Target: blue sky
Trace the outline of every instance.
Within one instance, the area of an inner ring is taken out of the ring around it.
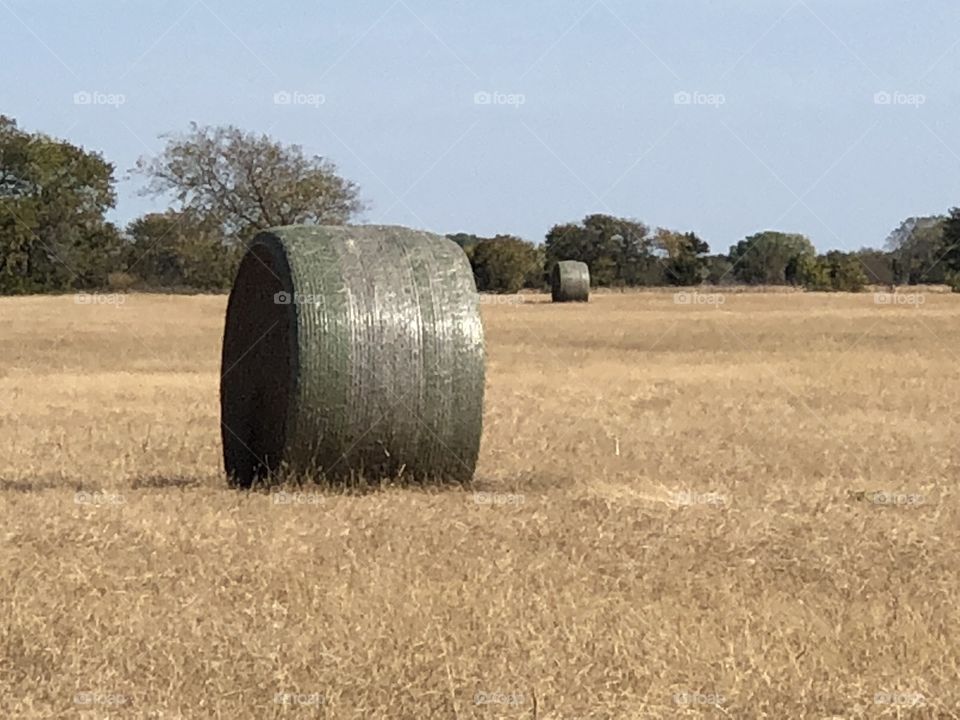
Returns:
[[[638,218],[651,225],[698,232],[718,252],[762,228],[806,233],[820,250],[877,245],[906,216],[938,213],[960,203],[960,34],[960,5],[943,0],[646,0],[579,0],[575,1],[357,0],[353,3],[97,0],[82,4],[40,0],[0,0],[0,112],[14,117],[25,129],[42,130],[101,152],[118,167],[119,203],[113,218],[121,223],[166,204],[136,194],[143,181],[126,176],[138,157],[161,149],[160,133],[186,129],[190,121],[263,131],[335,161],[343,174],[359,183],[370,207],[362,221],[410,225],[440,232],[511,233],[539,242],[551,225],[599,212]]]

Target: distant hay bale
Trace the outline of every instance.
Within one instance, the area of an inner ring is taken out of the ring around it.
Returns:
[[[391,477],[401,473],[414,479],[460,482],[473,477],[480,442],[484,385],[484,347],[477,292],[469,263],[461,247],[443,237],[399,227],[373,226],[287,226],[259,233],[245,254],[229,298],[223,346],[220,394],[224,464],[232,485],[249,487],[281,467],[294,473],[335,480]]]
[[[560,261],[554,266],[551,276],[552,301],[557,302],[588,302],[590,285],[589,270],[585,263],[577,261]]]

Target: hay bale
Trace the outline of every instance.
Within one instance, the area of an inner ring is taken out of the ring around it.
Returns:
[[[560,261],[555,265],[551,274],[551,281],[552,301],[557,302],[588,302],[590,283],[588,266],[584,262],[574,261]]]
[[[447,238],[399,227],[371,226],[287,226],[259,233],[245,254],[229,298],[222,356],[221,404],[224,465],[233,485],[248,487],[280,467],[329,480],[404,475],[423,480],[467,481],[474,472],[480,442],[484,383],[484,350],[478,298],[471,268],[463,251]]]

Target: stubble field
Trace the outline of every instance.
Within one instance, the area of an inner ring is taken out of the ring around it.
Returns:
[[[928,294],[920,305],[877,305],[872,295],[728,294],[718,304],[678,304],[665,293],[595,296],[588,305],[553,305],[538,298],[484,305],[488,363],[484,437],[475,487],[442,490],[393,487],[354,496],[311,486],[250,493],[227,489],[219,453],[218,371],[225,298],[131,295],[85,304],[72,297],[0,299],[0,718],[540,718],[947,718],[960,716],[960,572],[960,515],[955,488],[960,457],[960,297]]]

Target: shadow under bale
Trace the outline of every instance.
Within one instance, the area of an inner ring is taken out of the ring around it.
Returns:
[[[200,485],[201,481],[195,478],[176,476],[148,475],[134,477],[131,481],[130,485],[131,489],[170,488],[179,488],[194,487]]]

